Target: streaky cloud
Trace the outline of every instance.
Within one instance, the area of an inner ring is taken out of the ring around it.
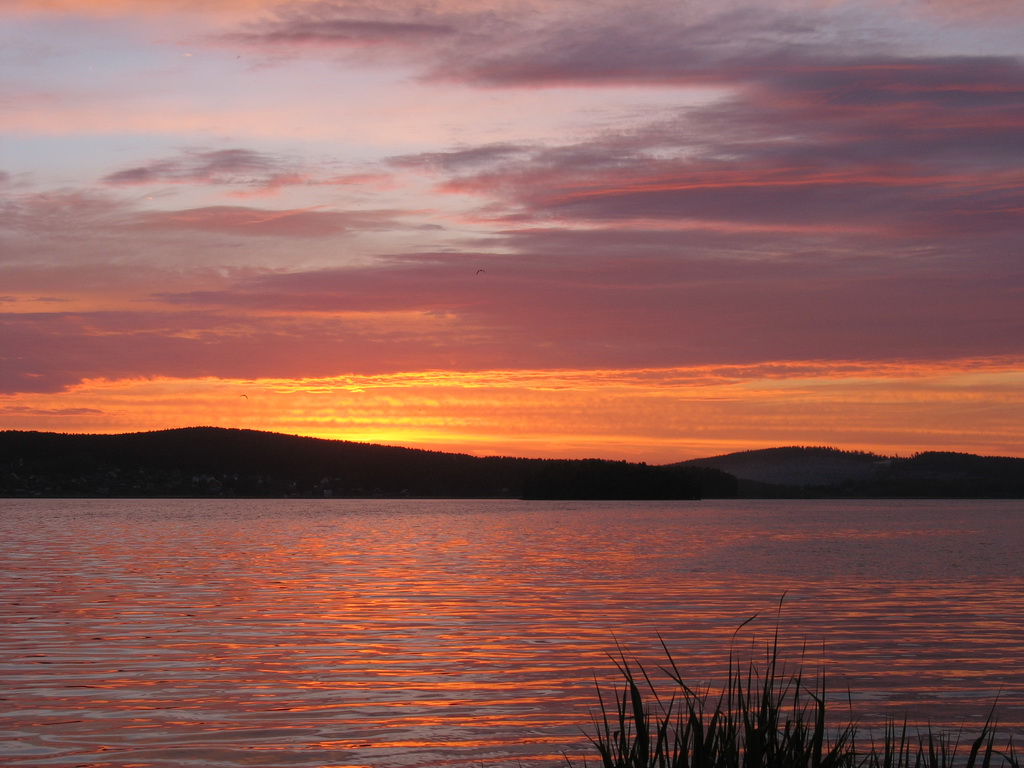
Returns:
[[[343,17],[324,19],[287,18],[278,22],[256,25],[250,32],[233,34],[230,39],[248,43],[271,44],[361,45],[387,43],[397,44],[454,34],[454,28],[445,24],[392,21]]]
[[[420,168],[450,172],[458,172],[489,165],[515,157],[523,156],[530,152],[530,147],[508,143],[501,143],[434,152],[427,152],[409,155],[394,156],[388,159],[389,164],[402,168]]]
[[[435,160],[441,190],[493,198],[505,204],[508,222],[589,223],[636,221],[708,222],[747,227],[858,230],[911,241],[930,232],[974,237],[1010,235],[1020,227],[1012,215],[1024,206],[1019,179],[1024,148],[1024,62],[997,57],[909,59],[810,60],[750,73],[744,87],[726,99],[680,111],[674,119],[637,126],[628,132],[608,133],[561,146],[523,148],[515,154],[477,155],[493,162],[462,167]]]
[[[102,178],[102,182],[113,187],[168,184],[185,184],[189,185],[206,184],[271,189],[283,186],[304,183],[308,180],[308,175],[302,167],[294,163],[269,154],[241,148],[214,150],[189,150],[178,157],[158,160],[148,164],[114,172]]]
[[[349,217],[340,212],[309,210],[276,210],[236,206],[211,206],[195,209],[139,214],[134,226],[141,229],[184,230],[197,230],[211,232],[284,237],[318,237],[343,234],[348,231]]]

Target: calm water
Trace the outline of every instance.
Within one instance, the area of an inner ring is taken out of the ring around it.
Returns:
[[[583,734],[596,700],[594,681],[615,681],[608,655],[618,642],[642,660],[658,659],[660,633],[693,683],[718,680],[732,634],[744,619],[762,614],[738,635],[741,647],[770,640],[780,597],[782,634],[787,647],[807,644],[810,664],[824,663],[832,689],[852,692],[855,708],[867,718],[890,715],[935,723],[978,724],[999,691],[1002,730],[1024,734],[1024,502],[831,502],[535,503],[492,501],[158,501],[2,500],[0,504],[0,764],[25,766],[212,767],[251,766],[552,766],[564,763],[561,752],[593,758]]]

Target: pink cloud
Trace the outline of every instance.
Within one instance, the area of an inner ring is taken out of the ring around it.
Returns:
[[[320,237],[345,233],[348,229],[349,217],[339,212],[308,210],[273,210],[234,206],[213,206],[188,210],[141,214],[133,225],[143,229],[185,230],[265,236],[292,237]]]
[[[485,147],[421,155],[419,164],[441,175],[440,190],[493,198],[491,213],[512,222],[585,223],[687,221],[750,227],[873,232],[919,245],[919,237],[996,235],[1020,232],[1016,214],[1024,205],[1020,176],[1024,154],[1024,64],[1004,58],[879,59],[782,61],[746,75],[746,82],[728,99],[619,134],[611,133],[560,147]],[[412,166],[416,159],[403,156],[400,162]]]
[[[884,250],[821,254],[817,236],[787,233],[770,240],[756,233],[609,230],[538,230],[506,233],[501,253],[416,254],[340,269],[244,274],[220,280],[217,289],[166,291],[153,297],[149,311],[0,314],[0,355],[5,361],[0,387],[7,391],[54,391],[87,378],[179,377],[276,378],[444,369],[467,371],[493,369],[621,369],[817,360],[927,360],[1024,354],[1019,328],[1024,324],[1024,277],[1011,258],[933,257],[926,253],[887,259]]]
[[[567,6],[559,13],[505,13],[500,24],[480,10],[395,4],[386,13],[364,5],[322,3],[291,6],[279,19],[266,21],[247,40],[254,45],[285,37],[300,51],[306,40],[285,30],[324,28],[317,45],[332,37],[331,29],[356,17],[365,23],[426,25],[446,30],[443,47],[429,36],[417,37],[413,59],[405,36],[394,54],[417,64],[425,76],[490,86],[709,85],[729,94],[709,106],[681,111],[678,118],[557,148],[496,144],[393,158],[393,167],[432,170],[448,177],[439,189],[495,197],[510,221],[565,221],[688,220],[732,223],[745,226],[868,229],[894,236],[942,230],[950,234],[1013,228],[1013,215],[1022,205],[1006,172],[1024,156],[1024,62],[1004,56],[900,56],[886,40],[871,40],[835,24],[828,12],[746,8],[702,15],[672,4]],[[338,51],[351,50],[348,31],[336,40]]]
[[[1024,276],[1019,265],[1024,145],[1024,64],[1015,58],[898,55],[890,44],[841,34],[824,46],[824,16],[751,10],[697,17],[678,4],[645,7],[567,4],[559,15],[495,14],[461,5],[298,3],[227,38],[257,51],[335,51],[411,65],[427,85],[441,80],[495,89],[641,84],[714,86],[716,99],[553,145],[507,140],[403,154],[354,177],[253,148],[193,149],[106,174],[106,194],[71,192],[5,197],[0,213],[21,269],[37,268],[31,295],[51,295],[36,265],[58,253],[69,264],[139,253],[166,242],[195,254],[223,234],[270,238],[327,238],[360,230],[383,234],[358,265],[327,269],[289,266],[221,272],[215,282],[200,268],[145,294],[135,283],[118,298],[135,302],[133,312],[10,312],[0,316],[3,388],[54,390],[89,377],[302,377],[433,369],[651,368],[812,360],[927,360],[1022,354]],[[137,186],[190,185],[229,195],[393,177],[431,173],[445,199],[421,217],[462,217],[473,229],[425,236],[417,245],[386,237],[408,229],[399,210],[358,212],[330,207],[209,205],[150,212],[114,197]]]
[[[51,235],[55,233],[71,234],[90,228],[108,226],[124,220],[127,210],[123,204],[106,196],[83,190],[61,190],[56,192],[11,194],[0,198],[0,224],[9,233],[23,232],[33,234]]]
[[[599,245],[608,233],[528,237],[515,257],[476,255],[422,257],[371,268],[254,276],[224,290],[164,296],[165,300],[185,306],[232,311],[343,313],[415,312],[457,319],[458,328],[530,368],[550,364],[550,349],[587,367],[660,366],[706,364],[711,362],[830,358],[835,352],[874,359],[910,358],[1020,353],[1017,330],[1024,317],[1019,301],[1020,280],[1008,283],[995,264],[989,271],[968,260],[940,265],[910,260],[900,265],[866,259],[787,258],[770,260],[700,256],[675,234],[669,232],[642,257],[629,237],[622,246]],[[440,328],[432,344],[441,349],[481,352],[452,329]]]
[[[394,157],[390,159],[390,164],[400,168],[425,169],[448,172],[462,172],[523,156],[529,153],[529,148],[509,143],[501,143],[445,151],[431,152]]]
[[[293,163],[274,156],[245,149],[197,150],[188,151],[176,158],[158,160],[146,165],[121,170],[105,176],[102,182],[111,186],[132,186],[170,184],[204,184],[247,187],[259,190],[274,190],[284,186],[306,183],[309,179],[304,170]]]
[[[350,17],[344,9],[332,12],[323,13],[316,5],[309,5],[304,11],[295,10],[274,21],[252,25],[249,31],[234,34],[228,38],[235,41],[265,45],[309,45],[336,46],[388,44],[401,45],[452,35],[455,30],[449,24]]]
[[[424,225],[403,223],[403,211],[391,210],[338,211],[321,208],[278,208],[222,205],[174,210],[148,211],[141,209],[135,202],[119,200],[109,195],[82,191],[12,195],[0,200],[0,223],[10,234],[24,239],[10,242],[10,255],[38,259],[40,266],[51,259],[39,257],[47,251],[52,258],[59,258],[63,249],[70,248],[81,256],[93,250],[99,259],[113,248],[133,248],[131,233],[182,232],[285,237],[327,237],[354,231],[398,230],[419,228]]]
[[[721,80],[724,71],[773,52],[783,44],[807,50],[814,49],[825,17],[803,9],[801,13],[745,8],[705,15],[674,3],[650,3],[640,6],[609,3],[564,3],[550,7],[510,3],[497,10],[485,4],[428,5],[421,3],[397,3],[384,6],[356,3],[308,2],[283,7],[275,16],[252,24],[224,38],[227,42],[275,53],[332,52],[340,56],[390,58],[418,66],[428,79],[465,81],[489,86],[624,83],[696,83]],[[846,40],[851,50],[862,40]]]

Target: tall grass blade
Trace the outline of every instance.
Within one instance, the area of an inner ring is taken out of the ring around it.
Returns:
[[[893,719],[885,723],[879,743],[873,731],[866,749],[857,744],[857,725],[850,720],[838,726],[830,724],[824,672],[819,672],[810,683],[803,674],[803,652],[799,667],[791,673],[781,659],[779,624],[763,652],[763,669],[752,659],[742,664],[734,646],[739,631],[757,617],[753,616],[742,623],[732,637],[725,679],[721,686],[690,687],[663,638],[658,637],[667,662],[659,669],[672,687],[670,696],[659,692],[659,684],[641,662],[629,659],[621,646],[611,658],[624,682],[613,698],[608,698],[597,684],[599,710],[591,716],[595,735],[587,737],[600,757],[602,768],[1022,768],[1011,738],[1001,751],[995,746],[995,703],[977,737],[961,750],[962,733],[948,734],[930,726],[919,728],[913,738],[906,718],[899,727]],[[852,694],[847,695],[852,716]]]

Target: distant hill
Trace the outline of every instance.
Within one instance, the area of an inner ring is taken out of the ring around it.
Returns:
[[[569,461],[474,456],[246,430],[197,427],[120,435],[79,435],[15,431],[0,432],[0,496],[247,497],[381,497],[605,499],[690,499],[708,495],[735,495],[735,479],[719,471],[693,467],[665,467],[592,459]]]
[[[878,468],[889,463],[890,459],[870,453],[845,451],[829,448],[783,447],[748,451],[683,462],[677,466],[713,467],[729,473],[741,479],[762,483],[791,486],[828,486],[850,481],[864,480],[872,476]]]
[[[734,475],[738,480],[738,494],[747,497],[949,497],[978,498],[989,497],[1024,498],[1024,458],[988,457],[952,452],[924,452],[908,458],[892,457],[820,447],[784,447],[742,452],[678,463],[670,466],[712,468]]]
[[[577,499],[642,499],[846,497],[991,497],[1024,498],[1024,459],[932,452],[902,458],[824,448],[788,447],[743,452],[661,466],[595,459],[563,460],[487,457],[234,429],[198,427],[119,435],[79,435],[17,431],[0,432],[0,497],[383,497]]]

